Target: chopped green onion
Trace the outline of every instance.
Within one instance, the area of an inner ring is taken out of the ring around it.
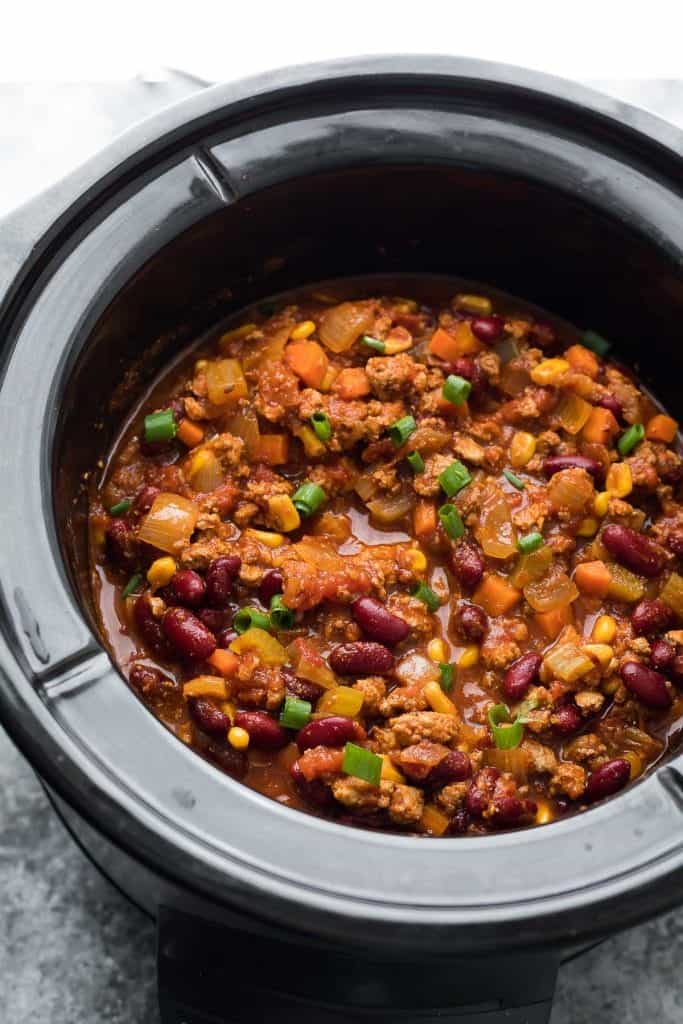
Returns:
[[[415,431],[417,426],[414,418],[410,415],[402,418],[395,422],[389,429],[389,435],[393,443],[397,447],[401,447]]]
[[[459,539],[465,533],[465,528],[460,514],[453,504],[447,504],[440,507],[438,511],[438,516],[442,526],[447,535],[452,539]]]
[[[356,744],[348,742],[345,746],[342,770],[346,773],[361,779],[375,786],[379,786],[383,761],[380,756]]]
[[[422,601],[428,608],[432,612],[436,612],[440,607],[441,603],[437,594],[427,585],[423,582],[420,583],[412,592],[412,596]]]
[[[297,730],[303,728],[309,721],[311,716],[312,706],[310,702],[294,697],[289,696],[285,698],[284,705],[279,718],[280,724],[286,728],[296,729]]]
[[[490,708],[488,712],[488,718],[496,747],[500,749],[512,749],[520,745],[524,731],[524,724],[517,718],[514,722],[510,722],[509,710],[505,704],[499,704]]]
[[[381,353],[384,353],[386,348],[385,342],[367,335],[364,335],[361,340],[361,343],[372,349]]]
[[[632,451],[634,447],[642,441],[645,435],[644,425],[637,423],[629,427],[622,435],[619,439],[617,446],[619,451],[622,456],[626,456]]]
[[[407,455],[407,461],[415,474],[419,474],[425,471],[425,464],[420,452],[414,451]]]
[[[583,336],[582,342],[585,347],[590,349],[600,356],[605,356],[611,347],[611,343],[597,332],[590,330],[586,330]]]
[[[126,498],[113,505],[109,511],[110,516],[117,517],[123,515],[132,507],[132,499]]]
[[[467,468],[461,461],[457,460],[449,465],[438,477],[439,484],[448,497],[453,497],[471,481],[471,477]]]
[[[295,615],[292,609],[288,608],[283,602],[281,595],[277,594],[272,597],[270,604],[270,612],[269,617],[271,626],[276,630],[289,630],[294,626],[295,620]]]
[[[321,411],[315,411],[311,417],[311,423],[314,431],[319,440],[325,442],[329,441],[332,435],[332,429],[329,418],[325,412]]]
[[[238,634],[242,634],[251,628],[258,628],[268,631],[270,626],[270,621],[268,616],[255,608],[241,608],[235,614],[233,618],[233,628]]]
[[[136,573],[130,578],[123,591],[122,596],[124,599],[129,597],[137,588],[143,579],[142,574]]]
[[[292,501],[297,510],[304,518],[309,517],[318,511],[327,500],[327,496],[324,490],[320,485],[309,482],[307,482],[300,486],[292,497]]]
[[[442,393],[443,397],[449,402],[457,406],[462,404],[466,401],[470,394],[472,385],[469,380],[454,374],[450,374],[447,378],[443,386]]]
[[[454,678],[454,665],[447,663],[439,663],[440,676],[439,683],[442,690],[447,693],[452,689]]]
[[[518,539],[517,544],[518,550],[524,554],[529,554],[535,551],[543,545],[543,538],[541,534],[537,532],[533,532]]]
[[[523,480],[511,471],[507,469],[503,470],[503,474],[510,484],[514,487],[519,490],[525,490],[525,484]]]
[[[177,431],[177,426],[172,409],[165,409],[153,413],[146,416],[144,422],[144,438],[146,442],[151,443],[164,442],[172,440],[175,436]]]

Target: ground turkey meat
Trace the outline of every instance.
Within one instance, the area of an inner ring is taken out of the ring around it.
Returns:
[[[566,759],[582,764],[587,764],[591,771],[600,766],[607,758],[607,747],[594,733],[588,733],[578,737],[565,746],[564,755]]]
[[[375,717],[380,714],[380,704],[386,693],[386,684],[383,678],[377,676],[360,679],[352,687],[363,694],[363,705],[362,710],[364,715]]]
[[[451,746],[458,737],[460,728],[460,721],[455,716],[434,712],[423,711],[406,713],[392,720],[390,724],[400,746],[405,747],[425,739]]]
[[[550,780],[550,792],[552,796],[567,795],[573,800],[577,800],[582,796],[586,786],[586,772],[580,765],[568,762],[562,762],[557,767]]]
[[[437,807],[448,816],[454,815],[464,804],[469,787],[469,782],[459,782],[457,783],[452,783],[444,787],[436,793],[434,800]]]
[[[335,799],[351,810],[358,813],[369,813],[386,810],[394,823],[404,825],[417,824],[421,817],[424,805],[423,793],[416,788],[382,779],[379,788],[353,776],[334,780],[331,788]]]
[[[402,687],[396,687],[381,701],[379,710],[381,715],[387,719],[400,714],[425,710],[428,704],[421,687],[413,685]]]
[[[409,624],[412,637],[418,640],[424,640],[429,638],[433,635],[435,627],[435,620],[424,602],[408,594],[395,591],[388,599],[387,606],[389,611]]]
[[[394,356],[369,359],[365,367],[373,394],[381,400],[386,401],[396,397],[418,393],[425,389],[427,381],[427,372],[424,366],[416,361],[405,352]]]

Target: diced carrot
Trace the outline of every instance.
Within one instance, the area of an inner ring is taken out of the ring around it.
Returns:
[[[649,440],[670,443],[675,439],[678,428],[677,422],[672,418],[662,414],[657,414],[648,421],[646,428],[646,438]]]
[[[469,414],[469,407],[467,402],[465,401],[457,405],[449,401],[440,395],[437,400],[437,413],[444,418],[455,418],[461,420],[468,418]]]
[[[226,649],[217,648],[207,660],[210,665],[222,676],[227,678],[233,676],[236,672],[239,665],[239,657],[232,652]]]
[[[521,600],[521,592],[510,585],[506,579],[495,573],[491,573],[480,583],[475,592],[472,599],[474,603],[481,605],[488,614],[494,617],[506,614]]]
[[[288,461],[288,447],[289,439],[287,434],[260,434],[257,442],[254,447],[254,461],[260,461],[272,466],[282,465]]]
[[[202,443],[204,439],[204,431],[200,426],[185,418],[180,421],[178,426],[176,435],[179,440],[189,448],[193,448]]]
[[[608,446],[613,438],[619,431],[619,425],[613,413],[608,409],[595,406],[591,411],[587,421],[583,427],[582,436],[585,442],[602,444]]]
[[[577,566],[574,573],[574,581],[581,592],[588,595],[602,599],[607,595],[612,579],[611,573],[606,564],[600,560],[582,563]]]
[[[285,360],[292,370],[309,387],[318,388],[324,380],[328,367],[328,358],[321,346],[317,342],[304,340],[288,344],[285,350]]]
[[[429,351],[440,358],[449,361],[457,360],[460,356],[475,354],[483,348],[482,344],[474,335],[468,321],[459,321],[448,331],[439,327],[434,333],[429,343]]]
[[[436,507],[432,502],[425,500],[419,500],[415,507],[413,517],[413,524],[415,536],[422,541],[433,537],[437,527],[437,522]]]
[[[333,386],[335,392],[338,393],[343,400],[351,400],[367,396],[370,392],[370,384],[368,376],[363,367],[349,367],[341,370],[336,379]]]
[[[573,617],[573,611],[571,605],[566,605],[550,611],[535,613],[534,618],[544,635],[551,640],[556,638],[564,627],[571,624]]]
[[[586,375],[593,379],[597,377],[599,370],[599,364],[594,352],[579,344],[575,344],[566,350],[563,357],[568,361],[573,369]]]
[[[343,749],[337,749],[321,746],[313,748],[307,749],[297,761],[305,780],[310,781],[329,772],[341,772],[344,755]]]

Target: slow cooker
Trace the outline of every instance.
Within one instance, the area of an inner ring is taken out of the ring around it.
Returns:
[[[105,874],[158,920],[158,983],[164,1023],[275,1020],[284,1022],[380,1021],[539,1024],[548,1020],[558,964],[614,931],[683,900],[683,758],[672,756],[638,784],[586,813],[541,828],[492,836],[428,841],[343,827],[281,806],[221,774],[176,740],[146,709],[120,678],[99,639],[89,595],[85,522],[86,481],[150,375],[209,324],[255,299],[310,281],[365,273],[442,272],[486,281],[623,342],[620,356],[633,363],[672,411],[679,408],[683,298],[683,134],[669,124],[579,87],[510,67],[443,57],[386,57],[296,68],[205,91],[145,122],[58,185],[4,221],[0,238],[0,430],[2,434],[0,719],[41,778],[73,835]]]

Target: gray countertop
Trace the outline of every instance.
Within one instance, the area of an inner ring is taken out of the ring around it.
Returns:
[[[155,991],[155,936],[153,923],[102,878],[73,842],[51,808],[32,771],[0,729],[0,1022],[9,1024],[155,1024],[158,1020]],[[174,73],[160,80],[106,85],[0,85],[0,121],[6,127],[0,139],[0,215],[85,158],[131,122],[196,89],[202,83]],[[683,959],[683,913],[668,914],[614,938],[562,968],[552,1024],[679,1024],[683,1019],[683,988],[679,966]],[[683,126],[683,82],[592,82],[622,98],[651,109]],[[64,147],[64,126],[71,144]]]

